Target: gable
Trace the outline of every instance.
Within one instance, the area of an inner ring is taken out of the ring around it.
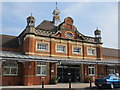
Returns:
[[[73,24],[74,21],[73,20],[71,17],[66,17],[68,18],[65,18],[63,23],[61,23],[60,28],[60,29],[71,30],[76,30],[76,28]]]

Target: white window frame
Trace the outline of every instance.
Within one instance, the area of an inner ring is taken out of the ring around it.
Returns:
[[[95,75],[95,66],[88,66],[88,75],[90,76],[94,76]],[[91,72],[94,71],[94,73]],[[94,70],[92,70],[93,68]]]
[[[18,66],[16,62],[14,61],[6,61],[3,65],[4,70],[3,71],[3,75],[8,76],[17,76],[18,74]],[[15,62],[13,63],[17,66],[5,66],[6,62],[7,64],[9,62]],[[5,73],[5,69],[9,69],[9,74],[7,74]],[[14,74],[12,73],[12,69],[16,69],[16,74]]]
[[[96,55],[96,48],[87,48],[87,55],[94,56]],[[93,52],[94,49],[94,54]],[[90,50],[92,51],[89,51]],[[90,53],[89,54],[89,52],[90,52]]]
[[[47,63],[43,62],[36,62],[36,76],[46,76],[47,74]],[[43,68],[45,68],[46,72],[45,70],[46,73],[45,74],[41,73],[43,72]],[[38,67],[40,67],[41,71],[40,69],[40,73],[37,72]],[[41,64],[38,64],[39,63]]]
[[[78,54],[82,55],[82,47],[78,46],[73,46],[72,51],[73,54]],[[76,48],[79,48],[79,54],[77,51],[76,53],[74,49]]]
[[[56,47],[56,52],[59,53],[67,53],[67,50],[66,45],[62,44],[57,44]],[[64,47],[64,51],[60,51],[58,50],[58,46],[60,46]]]
[[[49,43],[47,42],[43,42],[37,41],[36,44],[36,51],[45,52],[49,52]],[[47,49],[41,49],[37,47],[41,47],[37,45],[41,45],[39,44],[47,45],[46,48]]]

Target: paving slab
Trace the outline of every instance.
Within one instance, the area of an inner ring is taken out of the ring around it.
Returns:
[[[63,89],[61,90],[65,89],[69,89],[69,83],[59,83],[55,85],[44,85],[44,89],[45,88],[50,90],[51,89]],[[35,90],[37,90],[38,87],[38,89],[42,88],[42,85],[36,85],[32,86],[3,86],[0,88],[5,89],[9,88],[9,90],[10,90],[10,88],[13,90],[16,88],[17,88],[20,89],[18,88],[23,88],[27,90],[27,89],[30,90],[31,87],[31,90],[37,89]],[[73,89],[85,88],[90,87],[90,84],[88,83],[71,83],[71,87],[72,89],[75,88]],[[93,82],[92,85],[93,86],[95,86]],[[23,90],[24,89],[22,89],[22,90]]]

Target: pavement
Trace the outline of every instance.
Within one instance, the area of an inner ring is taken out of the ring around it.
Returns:
[[[49,90],[52,89],[69,89],[69,83],[59,83],[55,85],[44,85],[44,88],[47,88],[45,89],[49,88]],[[29,88],[29,89],[34,88],[35,89],[40,88],[38,89],[42,88],[42,85],[35,85],[33,86],[4,86],[0,87],[3,89],[1,90],[5,90],[9,89],[14,90],[16,88]],[[90,84],[88,83],[71,83],[71,88],[77,89],[80,88],[78,89],[82,88],[81,89],[90,87]],[[93,82],[92,84],[93,88],[95,86]],[[27,89],[26,89],[26,90],[27,90]]]
[[[69,88],[69,83],[59,83],[55,85],[44,85],[44,88],[42,88],[42,85],[27,86],[0,86],[0,90],[87,90],[85,89],[90,90],[103,90],[103,89],[99,89],[94,85],[96,84],[92,83],[92,87],[90,87],[90,83],[73,83],[71,84],[71,88]],[[120,88],[114,88],[116,89],[111,89],[114,90],[120,90]],[[110,90],[110,87],[109,89],[105,89],[106,90]]]

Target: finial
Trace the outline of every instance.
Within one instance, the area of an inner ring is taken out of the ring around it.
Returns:
[[[98,27],[96,27],[97,29],[98,31]]]
[[[32,17],[32,13],[30,13],[31,15]]]

